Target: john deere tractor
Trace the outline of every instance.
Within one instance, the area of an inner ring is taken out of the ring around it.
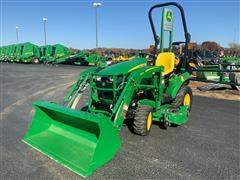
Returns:
[[[152,126],[153,121],[160,123],[166,128],[170,126],[178,126],[187,122],[192,103],[192,91],[188,85],[190,74],[188,71],[188,52],[187,48],[190,40],[190,35],[188,32],[183,8],[178,4],[174,2],[154,5],[149,11],[149,19],[155,42],[155,51],[146,58],[136,58],[130,61],[123,62],[105,67],[93,67],[86,70],[80,74],[79,78],[61,104],[40,100],[35,102],[34,105],[36,111],[31,124],[23,140],[27,144],[84,177],[91,175],[94,171],[112,158],[120,148],[121,144],[119,133],[123,126],[124,121],[132,122],[132,126],[136,134],[144,136],[149,134]],[[167,8],[163,8],[163,16],[161,26],[161,37],[157,36],[152,17],[152,13],[155,9],[164,7],[166,6],[175,6],[180,10],[183,26],[185,38],[185,51],[179,60],[172,51],[173,19],[173,11]],[[87,86],[90,90],[90,93],[87,107],[80,108],[83,93]],[[169,44],[167,52],[163,52],[164,46],[164,34],[169,33]],[[157,49],[160,43],[160,50]]]

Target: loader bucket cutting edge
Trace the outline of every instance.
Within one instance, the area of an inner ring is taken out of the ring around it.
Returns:
[[[45,101],[38,101],[33,104],[36,110],[32,123],[23,139],[24,142],[71,170],[84,177],[91,175],[93,171],[104,164],[111,159],[119,149],[121,145],[121,142],[117,132],[113,126],[113,122],[105,116],[100,114],[93,114],[64,107],[57,104]]]

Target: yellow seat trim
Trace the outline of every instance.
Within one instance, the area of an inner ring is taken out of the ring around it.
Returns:
[[[163,72],[165,75],[170,73],[174,70],[175,62],[175,54],[170,52],[162,52],[164,53],[160,53],[157,57],[157,59],[155,65],[158,66],[163,66],[164,68]]]

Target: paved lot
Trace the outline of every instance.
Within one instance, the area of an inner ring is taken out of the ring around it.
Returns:
[[[236,101],[218,100],[201,97],[194,97],[194,103],[189,122],[185,125],[180,127],[170,128],[166,130],[160,129],[157,125],[153,126],[150,136],[144,137],[137,136],[131,133],[125,125],[121,132],[122,148],[111,161],[96,171],[92,177],[86,179],[191,179],[240,179],[240,122],[240,104]],[[62,66],[56,67],[40,65],[0,64],[0,108],[0,179],[81,179],[81,177],[70,171],[38,152],[26,145],[21,140],[24,135],[31,120],[32,103],[38,99],[42,99],[61,102],[69,88],[83,68],[75,66]]]

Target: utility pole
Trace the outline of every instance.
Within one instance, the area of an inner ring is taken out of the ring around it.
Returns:
[[[44,37],[45,47],[47,45],[47,41],[46,32],[46,23],[48,19],[45,17],[43,18],[44,30]]]
[[[17,45],[19,42],[19,26],[16,26],[16,35]]]
[[[95,2],[93,4],[94,9],[95,7],[95,11],[96,25],[96,52],[98,52],[98,8],[103,4]]]

